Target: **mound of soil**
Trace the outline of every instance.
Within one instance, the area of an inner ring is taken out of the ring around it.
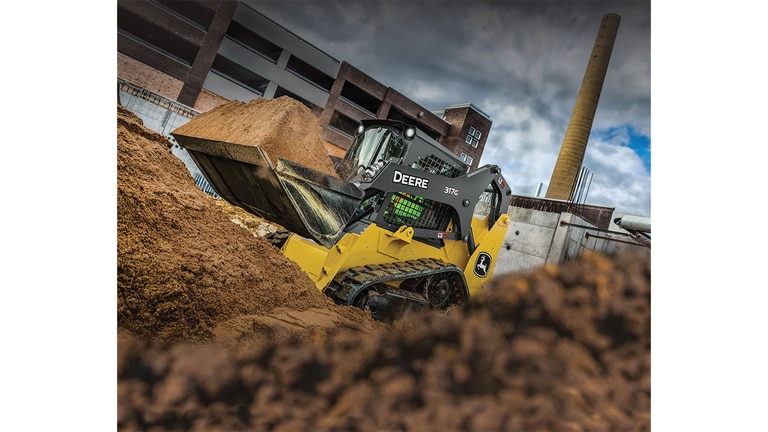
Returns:
[[[167,139],[144,128],[133,114],[118,106],[118,430],[229,430],[329,431],[333,430],[650,431],[650,258],[646,255],[584,255],[571,262],[493,279],[470,312],[413,315],[395,327],[380,325],[359,309],[338,306],[322,295],[301,270],[256,234],[231,221],[236,218],[197,188],[182,162],[172,156]]]
[[[287,96],[272,99],[255,99],[249,102],[233,101],[218,106],[196,117],[172,132],[189,136],[262,147],[276,165],[279,157],[313,168],[326,174],[336,176],[331,160],[328,155],[322,135],[322,129],[315,114],[300,102]]]
[[[327,315],[334,314],[332,321],[355,327],[370,325],[374,321],[361,311],[338,307],[327,297],[323,295],[294,262],[288,260],[266,241],[232,222],[215,201],[198,188],[182,162],[171,153],[169,139],[142,126],[141,120],[126,108],[118,107],[118,209],[117,223],[118,267],[117,271],[118,305],[118,327],[141,337],[163,342],[211,340],[215,335],[232,340],[234,332],[244,338],[254,332],[242,330],[244,320],[250,323],[268,315],[283,316],[285,310],[301,312],[316,310],[321,318],[319,327],[310,322],[303,327],[314,332],[327,324]]]

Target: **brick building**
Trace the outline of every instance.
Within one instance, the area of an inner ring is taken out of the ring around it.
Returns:
[[[473,170],[478,166],[492,122],[488,115],[470,103],[450,106],[440,111],[431,112],[391,87],[387,87],[347,62],[335,59],[259,12],[258,1],[238,0],[117,0],[118,30],[118,78],[200,112],[232,100],[249,101],[256,98],[274,98],[287,95],[299,100],[317,114],[332,156],[341,156],[349,146],[353,132],[361,119],[372,118],[399,120],[416,125],[468,163]]]

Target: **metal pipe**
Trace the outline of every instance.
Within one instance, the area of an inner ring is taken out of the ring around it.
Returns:
[[[650,249],[651,247],[650,243],[645,244],[643,243],[632,241],[628,241],[602,236],[586,233],[585,238],[593,237],[598,239],[602,239],[621,243],[629,244],[637,246],[646,247]]]
[[[625,215],[624,216],[614,219],[614,223],[621,228],[628,230],[632,230],[637,231],[651,233],[651,223],[650,218],[637,216]]]
[[[594,173],[590,173],[589,180],[589,182],[588,182],[584,200],[586,203],[586,198],[588,194],[589,189],[590,189],[593,176]]]

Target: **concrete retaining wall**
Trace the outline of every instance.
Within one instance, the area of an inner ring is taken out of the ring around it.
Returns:
[[[592,226],[588,222],[571,213],[555,213],[544,211],[510,206],[507,211],[511,219],[511,224],[496,262],[494,276],[520,271],[527,271],[549,263],[556,264],[573,259],[585,250],[604,252],[608,254],[614,253],[617,244],[613,241],[596,238],[587,234],[594,231],[580,226]]]

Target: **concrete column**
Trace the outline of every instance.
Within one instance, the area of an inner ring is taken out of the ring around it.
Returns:
[[[397,94],[391,88],[387,88],[385,95],[376,115],[377,118],[382,119],[386,119],[393,104],[395,98]]]
[[[185,79],[177,101],[189,107],[193,107],[201,90],[206,77],[210,69],[231,21],[238,4],[240,0],[222,0],[217,3],[216,11],[211,23],[204,37],[199,50]]]
[[[273,99],[276,93],[279,86],[273,81],[270,81],[266,87],[264,93],[262,94],[262,98],[267,99]]]
[[[546,194],[546,198],[565,200],[569,200],[575,182],[582,164],[591,128],[614,43],[620,20],[620,16],[616,14],[605,14],[603,18],[581,86],[576,101],[552,175]]]
[[[284,49],[283,49],[276,63],[276,66],[281,69],[285,69],[289,61],[291,56],[290,52]]]
[[[279,86],[275,82],[270,80],[262,96],[263,98],[268,99],[272,99],[276,93]],[[290,52],[284,49],[281,53],[276,62],[276,66],[281,69],[285,69],[289,60],[290,60],[291,54]]]
[[[325,129],[329,124],[335,110],[335,107],[337,103],[345,82],[350,70],[349,64],[342,62],[333,85],[331,89],[325,106],[319,117],[319,124]]]

